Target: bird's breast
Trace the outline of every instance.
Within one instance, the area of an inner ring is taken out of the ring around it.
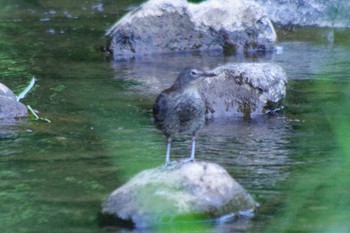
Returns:
[[[157,128],[161,129],[165,134],[169,135],[178,134],[176,133],[194,134],[203,126],[205,119],[205,104],[202,99],[199,93],[195,90],[190,89],[183,91],[174,91],[165,93],[159,97],[155,106],[154,111],[154,115]]]
[[[195,88],[188,88],[183,91],[183,95],[185,95],[189,97],[187,98],[201,99],[201,97],[197,89]]]

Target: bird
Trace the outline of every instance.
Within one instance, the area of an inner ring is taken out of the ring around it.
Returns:
[[[206,105],[199,92],[198,89],[200,82],[206,78],[215,76],[214,72],[206,71],[207,72],[191,67],[185,67],[180,73],[171,87],[164,90],[159,94],[153,106],[153,116],[156,128],[163,132],[166,138],[167,146],[165,160],[165,166],[170,165],[170,151],[172,139],[175,136],[179,134],[191,135],[192,137],[191,153],[190,157],[187,161],[194,161],[195,159],[196,136],[198,131],[203,127],[205,123]]]

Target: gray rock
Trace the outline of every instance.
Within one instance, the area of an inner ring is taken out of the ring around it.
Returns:
[[[143,56],[156,53],[165,53],[179,51],[192,51],[219,50],[234,51],[239,53],[252,50],[267,50],[271,48],[276,40],[276,35],[273,26],[265,13],[259,5],[250,0],[209,0],[198,4],[188,3],[187,0],[150,0],[126,15],[110,28],[106,34],[110,39],[109,50],[113,52],[113,56],[115,60]]]
[[[16,95],[6,86],[0,83],[0,120],[7,119],[26,117],[28,114],[26,106],[16,100]]]
[[[205,162],[197,162],[181,163],[173,162],[171,166],[146,170],[138,174],[124,185],[114,191],[108,198],[102,207],[102,212],[103,216],[112,216],[121,221],[127,222],[139,228],[147,227],[164,223],[169,223],[179,221],[188,221],[218,218],[222,216],[237,214],[244,212],[252,212],[258,205],[247,192],[228,174],[226,170],[217,164]]]
[[[273,111],[280,106],[280,100],[283,99],[286,93],[287,77],[282,67],[275,64],[265,63],[241,63],[239,64],[229,64],[218,67],[213,70],[218,75],[214,77],[205,79],[202,83],[200,90],[210,112],[214,113],[215,116],[230,116],[234,114],[243,114],[244,117],[249,118],[254,114],[261,114],[269,111]]]
[[[298,25],[303,26],[337,27],[350,27],[350,20],[348,16],[348,12],[350,11],[350,2],[342,0],[325,1],[315,0],[254,0],[261,5],[268,14],[269,18],[274,22],[284,26]]]

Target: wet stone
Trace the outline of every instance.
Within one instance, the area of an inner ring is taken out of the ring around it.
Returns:
[[[6,86],[0,83],[0,120],[18,118],[22,117],[26,117],[28,114],[26,106],[16,100],[16,95]]]
[[[169,166],[156,168],[143,171],[138,174],[125,184],[114,191],[108,198],[102,207],[102,218],[115,219],[114,224],[124,224],[141,228],[165,223],[215,219],[219,219],[224,216],[233,216],[242,213],[252,213],[258,204],[253,199],[244,189],[244,188],[231,177],[224,168],[217,164],[206,162],[190,162],[186,163],[172,162]]]
[[[204,80],[201,84],[200,92],[206,103],[207,107],[208,117],[216,117],[231,116],[236,114],[244,116],[246,118],[250,118],[258,114],[262,114],[276,111],[282,107],[282,101],[286,94],[287,76],[283,68],[278,65],[270,63],[231,63],[215,68],[212,72],[216,73],[216,76]]]
[[[130,12],[112,26],[108,31],[106,35],[109,39],[108,50],[112,52],[114,60],[120,60],[138,57],[143,57],[151,54],[187,51],[198,51],[215,50],[235,52],[239,53],[258,50],[263,51],[272,49],[277,37],[273,25],[261,7],[253,1],[247,0],[210,0],[197,4],[187,2],[187,0],[150,0],[134,10]]]
[[[350,8],[350,3],[343,1],[330,1],[308,0],[287,1],[275,0],[256,0],[256,2],[260,4],[268,14],[270,19],[275,23],[279,25],[287,28],[287,29],[294,25],[303,26],[332,27],[349,27],[350,23],[348,15]]]

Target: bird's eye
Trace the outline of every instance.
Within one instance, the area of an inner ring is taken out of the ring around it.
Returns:
[[[195,70],[191,70],[190,74],[193,76],[196,76],[197,75],[197,71]]]

